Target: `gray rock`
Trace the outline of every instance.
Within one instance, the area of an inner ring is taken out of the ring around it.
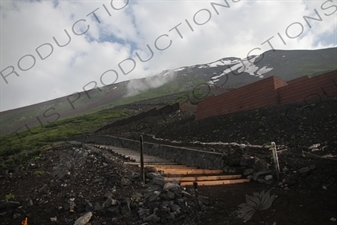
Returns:
[[[146,167],[145,170],[147,173],[153,172],[157,172],[157,169],[154,167]]]
[[[165,182],[164,177],[160,176],[156,176],[158,177],[154,177],[151,181],[151,183],[156,184],[162,187],[164,186]]]
[[[101,211],[102,209],[101,205],[97,202],[96,203],[94,209],[94,211]]]
[[[22,216],[20,215],[22,214],[17,213],[13,215],[13,218],[14,220]]]
[[[260,183],[267,184],[271,184],[271,182],[264,179],[259,178],[257,181]]]
[[[269,175],[273,173],[271,170],[263,170],[258,172],[257,172],[253,174],[253,180],[256,181],[257,181],[259,177],[265,175]]]
[[[74,225],[86,225],[90,220],[92,216],[92,212],[89,212],[80,217],[75,221]]]
[[[122,178],[121,181],[121,185],[124,186],[128,186],[132,184],[132,182],[127,178]]]
[[[142,218],[144,218],[150,213],[150,209],[142,208],[141,207],[138,211],[138,215]]]
[[[254,170],[260,172],[258,171],[265,170],[269,169],[270,165],[271,164],[268,164],[265,160],[261,159],[260,159],[256,157],[255,159],[255,163],[253,167]]]
[[[304,167],[298,170],[299,173],[305,173],[310,171],[311,170],[315,169],[315,165],[309,165],[311,166]]]
[[[206,204],[206,206],[209,202],[208,201],[208,197],[207,196],[199,195],[198,197],[198,201],[200,205],[202,205]]]
[[[111,207],[105,210],[105,211],[104,215],[108,217],[114,217],[120,215],[119,207],[118,206],[115,206]]]
[[[33,202],[32,199],[28,198],[23,202],[23,205],[29,207],[29,206],[33,206]]]
[[[104,208],[108,208],[117,204],[117,201],[115,199],[109,198],[108,199],[107,198],[105,202],[104,202],[102,207]]]
[[[113,196],[114,195],[110,192],[106,192],[104,196],[104,197],[108,198],[112,198]]]
[[[175,194],[174,193],[170,191],[165,191],[167,192],[162,192],[161,195],[164,199],[169,200],[170,200],[175,198]]]
[[[160,221],[160,217],[159,217],[154,213],[144,219],[145,222],[149,222],[156,223]]]
[[[180,185],[177,183],[169,182],[165,184],[163,188],[165,190],[175,190],[180,189]]]
[[[254,173],[254,169],[250,168],[248,169],[246,169],[243,174],[244,174],[244,176],[252,175]]]
[[[155,201],[159,196],[161,192],[157,191],[153,192],[149,197],[148,199],[151,203],[151,201]]]
[[[151,173],[146,173],[146,177],[152,179],[155,177],[161,176],[162,175],[158,172],[149,172]]]
[[[85,211],[88,212],[95,210],[94,209],[93,205],[89,202],[85,205]]]
[[[289,170],[285,165],[284,168],[281,170],[285,173],[289,171]]]
[[[21,202],[13,201],[7,201],[9,202],[5,203],[5,208],[11,208],[12,209],[17,208],[22,205],[19,203]]]
[[[141,193],[135,192],[133,194],[132,192],[131,198],[135,201],[140,201],[143,196]]]
[[[252,156],[247,155],[243,155],[241,159],[240,165],[242,166],[253,167],[255,163],[255,158]]]
[[[128,205],[125,205],[121,207],[121,213],[122,215],[126,215],[131,213],[131,210]]]
[[[266,175],[265,178],[265,180],[269,181],[273,179],[273,176],[271,175]]]
[[[176,211],[180,210],[181,208],[179,205],[175,204],[171,204],[170,207],[173,212]]]

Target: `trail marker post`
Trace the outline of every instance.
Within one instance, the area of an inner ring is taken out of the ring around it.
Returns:
[[[140,159],[141,171],[141,175],[143,183],[145,184],[145,177],[144,168],[144,164],[143,149],[143,137],[144,136],[140,135]]]
[[[280,178],[280,168],[278,158],[277,150],[275,142],[271,142],[273,154],[274,161],[276,173],[277,179],[279,182]]]

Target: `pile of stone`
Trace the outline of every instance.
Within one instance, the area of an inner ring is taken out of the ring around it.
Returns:
[[[143,184],[143,188],[134,190],[128,198],[122,199],[115,199],[115,191],[105,193],[105,200],[102,204],[96,203],[93,209],[94,215],[102,217],[111,217],[113,222],[117,223],[118,219],[122,216],[133,214],[137,215],[141,224],[174,224],[178,221],[188,221],[197,208],[199,210],[206,207],[207,199],[205,196],[195,196],[196,190],[191,190],[189,191],[183,188],[176,182],[166,182],[161,174],[153,169],[146,172],[146,185]],[[140,176],[135,175],[131,178],[123,177],[120,184],[126,188],[140,181]]]

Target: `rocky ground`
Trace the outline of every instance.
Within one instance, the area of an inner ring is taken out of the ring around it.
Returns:
[[[336,132],[337,116],[336,111],[337,99],[333,98],[307,105],[301,104],[254,110],[195,122],[193,113],[179,111],[141,120],[134,123],[104,131],[100,133],[114,135],[138,140],[140,134],[144,135],[144,140],[158,143],[182,146],[223,153],[226,164],[224,170],[225,174],[240,174],[251,179],[250,183],[231,185],[200,187],[196,190],[192,187],[183,188],[175,183],[166,183],[160,174],[153,170],[147,171],[147,183],[142,184],[138,167],[124,164],[122,159],[104,150],[77,143],[56,143],[40,155],[23,164],[3,169],[0,174],[0,224],[19,224],[28,217],[28,224],[93,224],[230,224],[307,225],[336,224],[337,212],[337,145]],[[269,146],[271,140],[278,143],[280,171],[278,180],[273,159]]]
[[[8,168],[2,172],[0,181],[1,185],[0,224],[20,224],[27,216],[29,224],[166,224],[244,224],[243,219],[248,224],[336,224],[337,161],[332,158],[321,158],[330,150],[319,147],[306,150],[307,155],[296,155],[285,149],[279,155],[281,170],[280,181],[276,179],[270,154],[265,154],[265,149],[259,148],[242,149],[230,147],[228,152],[226,173],[240,173],[252,179],[251,183],[244,184],[202,187],[198,187],[196,192],[193,187],[182,188],[176,183],[165,182],[160,174],[154,170],[147,170],[147,181],[145,185],[141,182],[138,168],[130,165],[123,164],[123,160],[107,151],[78,143],[58,143],[49,148],[46,152],[18,168]]]
[[[161,174],[153,170],[147,170],[146,177],[147,181],[145,185],[141,182],[138,167],[123,164],[122,160],[109,152],[91,147],[63,143],[55,145],[43,154],[19,168],[9,168],[1,172],[1,181],[0,224],[20,224],[27,216],[29,224],[85,224],[90,220],[89,224],[196,224],[207,209],[207,197],[200,195],[196,198],[194,194],[194,189],[181,188],[177,183],[165,182]]]

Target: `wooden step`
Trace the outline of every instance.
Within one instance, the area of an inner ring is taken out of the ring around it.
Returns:
[[[183,168],[181,169],[166,169],[162,170],[164,173],[164,175],[174,175],[172,174],[178,175],[176,174],[183,175],[193,174],[197,175],[216,174],[222,174],[223,172],[223,170],[218,170],[200,169],[191,169]]]
[[[224,180],[241,178],[243,176],[241,175],[218,175],[214,176],[190,176],[172,177],[164,177],[165,181],[173,181],[175,180],[181,182],[192,182],[196,180],[197,181],[209,181]]]
[[[147,165],[145,166],[150,165],[177,165],[177,163],[165,162],[144,162],[144,166]],[[123,164],[134,165],[140,167],[140,162],[123,162]]]
[[[199,169],[196,167],[189,167],[185,165],[145,165],[145,167],[153,167],[157,169],[158,170],[174,169]],[[139,166],[140,168],[140,165]]]
[[[245,183],[250,182],[250,179],[235,179],[231,180],[226,180],[208,181],[199,181],[197,182],[198,186],[208,186],[221,185],[234,184]],[[193,182],[187,181],[185,182],[180,182],[180,186],[193,186]]]

